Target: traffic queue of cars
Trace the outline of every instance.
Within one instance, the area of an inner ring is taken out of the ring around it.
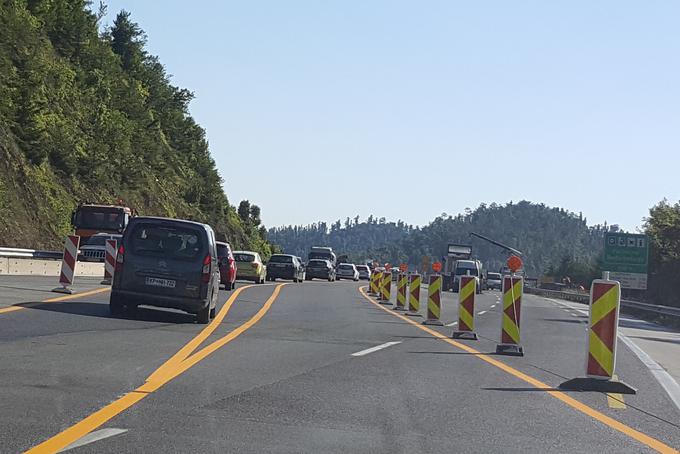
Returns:
[[[315,248],[306,267],[299,256],[287,254],[273,254],[268,263],[264,263],[259,253],[251,251],[233,251],[229,243],[216,241],[214,231],[209,225],[192,221],[158,217],[136,216],[131,219],[122,236],[116,236],[118,247],[109,302],[110,311],[114,316],[126,310],[133,311],[140,305],[177,309],[194,314],[198,323],[206,324],[215,316],[218,293],[222,286],[227,290],[233,290],[236,280],[248,280],[260,284],[278,279],[288,279],[297,283],[318,278],[334,281],[338,279],[368,279],[371,273],[367,266],[342,263],[335,267],[335,256],[329,248]],[[105,253],[106,239],[114,239],[112,234],[94,235],[81,249],[81,253],[97,261]]]

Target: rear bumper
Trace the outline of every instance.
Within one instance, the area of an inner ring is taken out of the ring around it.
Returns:
[[[236,271],[234,270],[230,270],[224,269],[224,273],[222,269],[220,271],[220,284],[222,284],[233,283],[236,279]]]
[[[249,280],[255,280],[255,281],[259,280],[261,276],[258,273],[254,272],[247,272],[237,271],[236,274],[236,279]]]
[[[123,290],[112,290],[111,294],[111,298],[118,298],[121,303],[125,305],[145,305],[159,307],[178,309],[191,313],[196,313],[210,304],[209,298],[199,299],[179,297],[173,297]]]
[[[317,278],[322,279],[328,279],[331,272],[327,271],[312,271],[308,269],[306,272],[306,278],[309,279]]]
[[[293,279],[297,276],[294,269],[288,269],[284,268],[280,269],[276,268],[267,268],[267,277],[270,278]]]

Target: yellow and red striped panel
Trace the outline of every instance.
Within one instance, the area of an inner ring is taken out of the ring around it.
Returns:
[[[502,326],[501,343],[519,345],[520,343],[520,324],[521,304],[523,289],[523,277],[517,277],[505,276],[503,280],[503,305]]]
[[[589,342],[586,375],[595,377],[611,379],[614,373],[619,304],[620,304],[620,286],[618,282],[612,281],[594,281],[592,285],[590,307]]]
[[[460,280],[459,295],[459,316],[458,331],[474,331],[474,307],[477,281],[474,276],[461,276]]]
[[[429,320],[439,320],[441,315],[441,297],[442,279],[441,275],[431,275],[428,287],[428,295],[427,318]]]

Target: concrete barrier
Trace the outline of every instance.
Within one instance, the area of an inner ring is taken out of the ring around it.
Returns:
[[[12,258],[0,258],[0,275],[31,275],[54,276],[59,276],[61,261],[50,260]],[[77,262],[75,276],[103,276],[104,272],[104,263]]]

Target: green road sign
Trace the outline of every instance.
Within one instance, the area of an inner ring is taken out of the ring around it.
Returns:
[[[648,260],[648,240],[646,235],[638,234],[616,233],[605,233],[604,263],[604,269],[607,271],[627,273],[634,273],[647,274]]]

